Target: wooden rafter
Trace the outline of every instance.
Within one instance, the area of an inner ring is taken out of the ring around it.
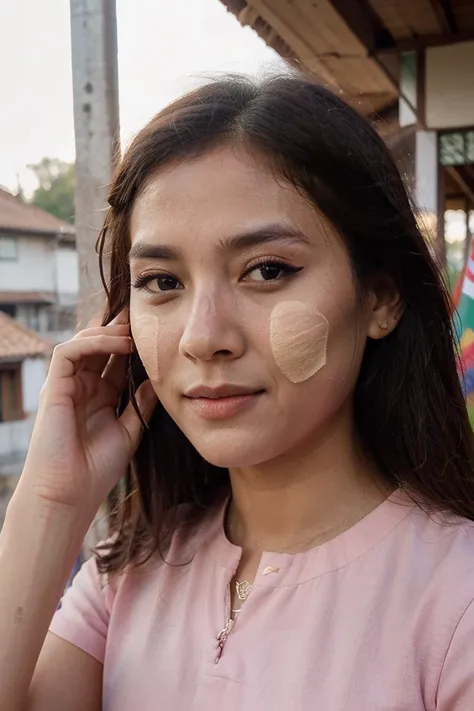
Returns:
[[[442,0],[428,0],[431,6],[438,22],[440,26],[440,29],[443,35],[451,35],[452,33],[457,31],[457,29],[453,29],[453,19],[455,24],[454,15],[449,10],[450,3]]]
[[[376,53],[381,55],[387,53],[398,53],[402,51],[421,50],[433,47],[451,45],[470,41],[474,41],[474,30],[467,30],[455,34],[443,35],[428,35],[398,40],[395,46],[381,46],[376,49]]]
[[[358,37],[371,54],[378,46],[394,46],[394,39],[389,31],[383,24],[377,14],[373,11],[372,7],[360,0],[332,0],[332,4],[351,29]]]

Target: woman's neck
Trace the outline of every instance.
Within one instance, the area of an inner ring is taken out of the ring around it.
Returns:
[[[350,417],[340,419],[317,438],[293,452],[259,466],[230,470],[232,498],[227,517],[227,534],[233,543],[253,552],[270,551],[296,553],[321,544],[349,528],[375,508],[392,492],[358,449]]]

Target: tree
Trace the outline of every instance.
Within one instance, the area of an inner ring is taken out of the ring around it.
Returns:
[[[38,164],[28,166],[34,173],[38,181],[38,187],[32,195],[31,203],[69,223],[74,223],[75,165],[53,158],[44,157]]]

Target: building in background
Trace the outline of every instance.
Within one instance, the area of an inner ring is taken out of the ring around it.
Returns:
[[[23,326],[33,330],[55,343],[67,338],[74,332],[78,290],[78,265],[74,229],[71,225],[7,192],[0,188],[0,312],[6,313]]]
[[[474,207],[474,83],[471,76],[474,63],[474,2],[470,0],[317,0],[221,0],[243,25],[250,26],[285,59],[315,76],[376,122],[386,138],[391,140],[393,153],[402,163],[401,171],[413,191],[427,235],[431,238],[441,265],[446,262],[445,222],[444,217],[446,210],[462,210],[465,214],[466,258],[469,250],[469,213]]]
[[[51,353],[55,344],[70,337],[74,333],[78,292],[78,264],[73,226],[0,189],[0,528],[8,501],[20,474],[28,448],[40,394],[46,375]]]
[[[39,395],[45,379],[52,346],[50,342],[35,332],[25,328],[7,314],[0,312],[0,529],[8,501],[20,474],[28,447],[38,405]]]
[[[0,313],[0,470],[22,458],[28,446],[32,423],[38,404],[39,395],[45,379],[49,360],[52,350],[52,344],[35,332],[25,328],[5,313]]]

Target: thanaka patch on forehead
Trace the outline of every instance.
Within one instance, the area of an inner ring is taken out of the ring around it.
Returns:
[[[310,308],[302,302],[296,301],[285,301],[275,306],[271,314],[270,323],[270,342],[275,363],[284,376],[292,383],[301,383],[311,378],[326,365],[327,357],[327,346],[329,327],[328,321],[324,315]]]
[[[131,328],[133,337],[138,353],[152,384],[160,382],[160,374],[158,350],[159,328],[158,318],[152,314],[148,314],[134,315],[132,311],[131,316]]]

